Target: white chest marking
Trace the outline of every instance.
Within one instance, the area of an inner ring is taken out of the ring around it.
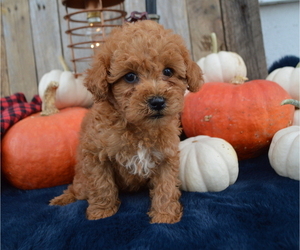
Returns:
[[[163,159],[163,155],[161,152],[153,150],[146,148],[141,145],[138,146],[137,154],[126,160],[124,164],[121,165],[125,166],[130,172],[130,173],[135,175],[137,174],[146,178],[150,175],[153,168],[155,168],[156,164]]]

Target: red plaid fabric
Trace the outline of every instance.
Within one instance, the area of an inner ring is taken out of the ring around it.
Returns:
[[[34,113],[41,111],[41,102],[42,104],[41,98],[37,95],[36,94],[30,103],[28,103],[24,94],[22,93],[16,93],[16,94],[6,97],[1,98],[1,136],[3,136],[11,126],[20,120]]]

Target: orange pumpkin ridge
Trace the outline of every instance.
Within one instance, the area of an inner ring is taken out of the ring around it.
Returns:
[[[236,151],[240,160],[255,157],[267,150],[273,136],[277,131],[291,125],[293,118],[294,107],[283,108],[280,104],[282,100],[290,98],[289,94],[281,87],[277,84],[273,82],[265,80],[255,80],[239,85],[228,83],[213,82],[204,84],[198,93],[189,93],[185,98],[185,103],[182,115],[182,123],[185,134],[189,137],[193,137],[199,135],[205,135],[222,138],[230,143]]]

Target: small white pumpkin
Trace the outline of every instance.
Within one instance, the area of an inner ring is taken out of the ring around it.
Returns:
[[[299,98],[300,92],[300,68],[298,65],[296,68],[288,66],[287,67],[279,68],[273,71],[268,75],[266,79],[277,83],[287,91],[293,99],[300,100],[300,96]]]
[[[242,58],[237,53],[233,52],[221,51],[217,53],[216,37],[215,32],[211,34],[213,49],[213,53],[206,56],[200,59],[197,63],[203,71],[203,77],[205,83],[210,82],[225,82],[229,83],[237,76],[241,77],[246,78],[247,74],[247,69],[245,64]]]
[[[282,176],[292,178],[290,179],[300,180],[300,159],[299,155],[300,131],[300,126],[291,126],[286,128],[282,129],[275,133],[270,146],[268,154],[269,160],[272,167],[276,172],[278,174]]]
[[[39,88],[39,94],[42,100],[46,89],[49,83],[53,81],[58,82],[59,86],[56,93],[56,102],[55,104],[58,109],[62,109],[68,107],[72,107],[76,106],[81,107],[90,107],[93,103],[93,99],[92,95],[83,84],[83,77],[79,75],[76,79],[73,73],[69,71],[55,70],[51,70],[51,71],[43,75],[39,83],[38,90]]]
[[[294,114],[293,125],[295,125],[300,126],[300,110],[298,109],[296,110],[295,110]]]
[[[181,181],[181,189],[186,191],[207,192],[217,192],[226,189],[228,186],[233,184],[237,179],[239,170],[238,165],[238,160],[237,155],[233,147],[229,143],[222,139],[206,136],[199,136],[195,137],[192,137],[180,142],[179,146],[180,154],[180,172],[179,176]]]
[[[83,84],[83,77],[79,75],[76,79],[72,72],[68,71],[56,70],[52,70],[45,74],[42,78],[39,83],[39,94],[42,100],[46,89],[49,83],[53,81],[58,82],[59,86],[56,92],[56,97],[55,106],[59,109],[70,107],[90,107],[93,103],[93,99],[92,95]]]

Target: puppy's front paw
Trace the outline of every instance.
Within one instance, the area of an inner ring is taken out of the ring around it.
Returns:
[[[152,212],[154,213],[150,213],[151,218],[152,216],[151,223],[164,223],[173,224],[179,222],[182,216],[182,213],[176,214],[161,214],[157,212]]]
[[[118,206],[110,207],[112,208],[103,209],[96,206],[90,205],[87,209],[86,213],[88,221],[89,220],[96,220],[109,217],[115,214],[118,210]]]
[[[49,205],[58,205],[63,206],[71,203],[76,201],[76,199],[73,195],[69,193],[64,193],[66,194],[63,194],[54,198],[51,201],[50,199]]]

